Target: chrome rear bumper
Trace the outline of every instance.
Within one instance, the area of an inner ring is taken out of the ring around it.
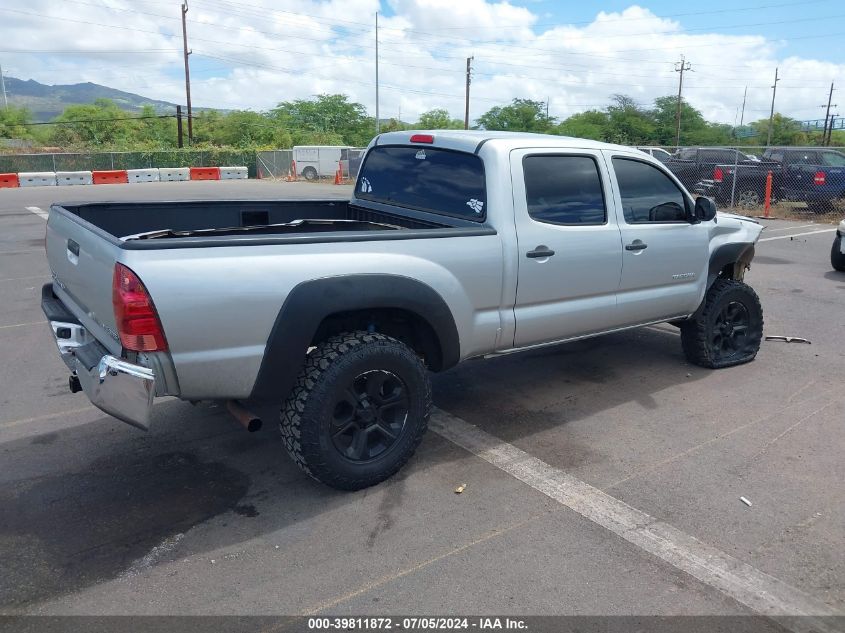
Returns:
[[[150,421],[155,390],[155,379],[152,370],[138,365],[132,364],[109,355],[102,356],[96,366],[87,370],[80,359],[76,358],[76,372],[83,390],[93,404],[105,412],[121,420],[144,430],[148,430]]]
[[[149,428],[155,391],[155,375],[151,369],[117,358],[109,353],[69,312],[62,314],[61,309],[67,310],[45,286],[43,297],[50,297],[47,306],[42,298],[42,305],[63,361],[78,378],[81,387],[92,403],[106,413],[131,425],[145,430]]]

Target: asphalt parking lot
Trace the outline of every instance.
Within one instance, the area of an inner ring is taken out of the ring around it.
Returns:
[[[817,615],[845,612],[845,356],[841,351],[845,316],[845,273],[833,272],[828,261],[834,226],[805,222],[770,221],[747,279],[762,297],[766,334],[805,337],[812,345],[765,341],[755,363],[716,372],[686,364],[675,327],[651,327],[527,353],[465,364],[433,379],[437,413],[417,455],[399,475],[379,486],[356,493],[339,493],[307,479],[286,456],[275,423],[249,435],[219,406],[167,400],[157,406],[152,430],[145,434],[98,412],[82,394],[69,394],[66,373],[40,312],[40,287],[50,279],[43,248],[44,212],[56,200],[243,198],[348,196],[349,187],[252,181],[180,183],[0,190],[0,489],[0,614],[302,614],[741,615],[764,611],[774,587],[783,609],[799,604]],[[726,586],[721,564],[735,570],[738,586]],[[672,552],[646,538],[660,529]],[[615,523],[644,516],[635,529]]]

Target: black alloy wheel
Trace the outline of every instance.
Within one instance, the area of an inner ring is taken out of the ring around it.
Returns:
[[[343,457],[354,462],[366,462],[393,448],[401,435],[407,419],[410,405],[407,386],[396,374],[385,370],[373,370],[357,375],[349,385],[339,391],[333,410],[331,429],[332,444]]]

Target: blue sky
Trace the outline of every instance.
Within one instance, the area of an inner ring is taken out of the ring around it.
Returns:
[[[474,55],[471,117],[518,97],[549,101],[551,115],[561,118],[586,109],[605,107],[614,94],[627,94],[648,108],[656,97],[676,93],[678,76],[672,63],[684,54],[694,70],[685,76],[685,97],[709,118],[731,124],[739,118],[743,92],[748,87],[745,121],[767,117],[775,66],[781,69],[776,110],[799,119],[820,118],[831,80],[845,87],[845,5],[839,0],[763,0],[690,2],[605,0],[601,2],[441,0],[191,0],[188,18],[194,103],[202,106],[264,110],[281,101],[340,91],[375,113],[374,13],[380,11],[380,114],[412,121],[423,111],[443,107],[456,117],[462,117],[465,58]],[[95,82],[173,102],[184,102],[179,0],[5,0],[0,7],[0,61],[9,75],[51,83]]]

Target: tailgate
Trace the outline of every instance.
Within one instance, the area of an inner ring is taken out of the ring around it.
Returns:
[[[60,207],[54,205],[50,210],[46,235],[46,253],[54,282],[54,292],[89,331],[111,352],[120,355],[121,346],[117,339],[112,300],[112,287],[114,266],[121,249],[98,233],[94,232],[87,223],[81,223]]]

